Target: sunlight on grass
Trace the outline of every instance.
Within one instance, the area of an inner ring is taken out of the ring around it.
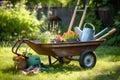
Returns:
[[[11,51],[11,47],[0,47],[0,80],[120,80],[120,55],[118,55],[119,53],[120,48],[118,47],[102,47],[98,48],[95,52],[97,53],[97,58],[98,58],[96,66],[92,69],[84,69],[80,67],[78,62],[76,61],[69,62],[71,63],[69,64],[62,65],[58,63],[57,63],[50,67],[50,68],[54,68],[48,72],[44,71],[45,72],[41,72],[36,75],[30,75],[26,76],[22,74],[18,71],[14,69],[14,63],[12,59],[13,56],[15,56]],[[46,56],[39,55],[41,59],[41,60],[44,64],[48,64],[48,57]],[[34,55],[37,55],[34,51],[30,50]],[[25,48],[21,48],[21,52],[25,50]]]

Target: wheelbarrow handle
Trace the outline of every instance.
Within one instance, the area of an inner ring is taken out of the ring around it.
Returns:
[[[23,55],[19,53],[18,54],[18,50],[21,45],[24,41],[24,39],[20,39],[22,40],[19,40],[13,45],[12,50],[13,53],[19,56],[25,56]],[[15,51],[15,47],[17,47],[16,49]],[[17,46],[17,44],[18,44],[18,45]]]

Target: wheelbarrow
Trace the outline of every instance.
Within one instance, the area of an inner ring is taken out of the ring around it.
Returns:
[[[18,52],[19,47],[20,49],[21,44],[25,43],[26,44],[31,48],[37,53],[40,55],[44,55],[48,56],[49,63],[50,65],[56,63],[58,61],[63,64],[64,63],[68,63],[73,60],[76,61],[78,61],[80,66],[84,68],[91,68],[95,66],[97,58],[96,57],[94,50],[104,42],[104,40],[93,40],[85,42],[67,42],[51,43],[42,43],[38,42],[23,38],[23,39],[18,40],[14,45],[12,48],[12,52],[15,54],[19,56],[21,56],[21,55],[27,58],[27,57],[19,53]],[[70,31],[72,27],[76,14],[77,11],[79,11],[79,10],[77,10],[79,4],[80,2],[80,0],[78,0],[71,20],[70,25],[68,29],[68,31]],[[90,1],[90,0],[87,1],[87,2],[84,10],[80,10],[81,11],[83,11],[83,13],[80,23],[79,28],[80,28],[83,22],[86,12],[88,5]],[[51,56],[52,57],[56,59],[56,61],[52,62]],[[74,56],[79,56],[76,58],[74,58]]]
[[[80,66],[83,68],[91,68],[95,66],[97,58],[96,59],[96,55],[94,51],[94,50],[104,42],[104,40],[96,40],[98,41],[94,40],[85,42],[67,42],[51,43],[42,43],[38,42],[23,38],[23,39],[18,40],[14,45],[12,48],[12,52],[17,55],[19,56],[23,54],[18,53],[18,49],[20,48],[21,44],[25,43],[26,44],[37,53],[40,55],[44,55],[48,56],[48,60],[50,65],[53,64],[58,61],[61,63],[68,63],[73,60],[78,61]],[[51,60],[51,56],[52,57],[56,59],[56,61],[52,62]],[[79,56],[76,58],[74,58],[74,56]]]

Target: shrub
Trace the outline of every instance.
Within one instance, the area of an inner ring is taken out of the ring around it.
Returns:
[[[88,23],[92,23],[95,27],[95,33],[98,33],[102,28],[102,22],[98,19],[97,18],[95,14],[95,10],[94,9],[90,9],[88,13],[87,15],[86,13],[85,21],[84,22]]]
[[[112,25],[110,28],[110,29],[115,28],[116,28],[117,31],[113,34],[107,37],[106,40],[105,44],[108,45],[120,45],[120,25]]]
[[[0,41],[5,40],[13,40],[15,38],[25,37],[34,38],[36,36],[36,32],[39,30],[39,26],[40,24],[38,20],[36,19],[35,15],[31,14],[31,16],[29,11],[27,11],[23,6],[15,9],[12,8],[8,9],[5,10],[3,7],[0,7]]]
[[[114,25],[111,26],[110,29],[115,28],[118,30],[113,34],[106,38],[106,40],[105,44],[110,45],[119,45],[120,41],[120,21],[119,23],[120,19],[120,18],[119,14],[120,16],[120,11],[119,11],[117,16],[114,17]]]

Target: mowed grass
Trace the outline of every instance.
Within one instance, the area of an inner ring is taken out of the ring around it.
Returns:
[[[95,67],[91,69],[84,69],[80,67],[78,62],[76,61],[71,61],[70,64],[60,65],[62,64],[57,63],[50,67],[51,69],[50,71],[46,72],[47,71],[41,72],[37,73],[39,74],[33,75],[24,75],[15,69],[14,68],[14,63],[12,59],[14,55],[11,51],[11,47],[0,47],[0,80],[120,80],[120,47],[113,47],[105,46],[101,46],[95,50],[97,57],[97,62]],[[47,65],[48,63],[48,57],[46,56],[39,55],[41,59],[41,62]],[[30,50],[34,55],[37,55],[34,51]]]

